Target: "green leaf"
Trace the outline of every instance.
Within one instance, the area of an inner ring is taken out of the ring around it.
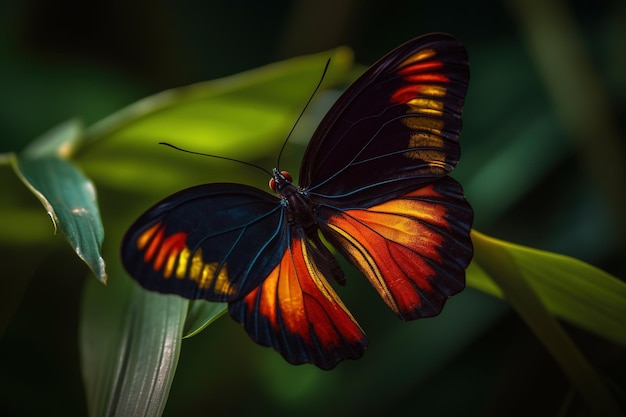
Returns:
[[[14,248],[18,246],[33,245],[52,245],[50,221],[49,217],[44,214],[41,207],[33,198],[33,194],[16,175],[12,165],[15,159],[15,153],[9,153],[6,165],[0,165],[0,189],[5,190],[5,198],[0,199],[0,244]]]
[[[80,334],[83,376],[86,387],[89,416],[160,416],[165,407],[177,364],[181,346],[183,324],[185,320],[188,301],[176,296],[163,295],[143,290],[120,274],[115,274],[115,280],[107,287],[96,285],[94,280],[88,281],[83,300]]]
[[[53,156],[63,157],[67,158],[73,153],[78,142],[81,137],[83,129],[81,123],[75,119],[71,119],[56,126],[29,144],[21,153],[21,157],[32,159],[43,158]]]
[[[190,302],[183,334],[185,338],[191,337],[197,334],[224,314],[228,308],[226,303],[209,302],[201,300],[198,300]]]
[[[576,287],[574,291],[569,290],[569,296],[559,297],[564,303],[551,302],[553,306],[561,304],[567,306],[574,304],[570,298],[580,298],[584,307],[584,299],[591,295],[585,289],[592,292],[591,297],[598,297],[609,286],[606,274],[592,274],[591,279],[595,276],[602,276],[606,285],[592,286],[582,286],[580,277],[589,272],[591,268],[582,268],[581,274],[576,274],[576,268],[568,268],[565,274],[558,273],[559,266],[569,262],[561,257],[530,249],[491,238],[473,230],[472,237],[475,250],[475,262],[499,287],[505,300],[509,302],[540,340],[586,400],[598,415],[613,416],[622,416],[619,406],[600,378],[559,324],[553,317],[531,282],[555,283],[560,279],[566,279],[557,288],[570,284]],[[623,306],[614,311],[605,312],[596,325],[602,326],[613,317],[624,323]],[[555,298],[553,292],[543,291],[543,297],[549,299]],[[614,300],[621,300],[622,306],[626,300],[623,296],[617,295]],[[567,308],[562,312],[571,314]]]
[[[617,278],[580,260],[571,257],[522,246],[488,237],[474,230],[472,235],[474,239],[488,239],[490,244],[499,246],[507,251],[515,262],[520,273],[532,288],[549,312],[568,322],[622,346],[626,346],[626,333],[623,328],[626,321],[626,284]],[[467,272],[468,285],[498,297],[505,298],[502,290],[498,283],[483,270],[484,266],[477,262],[472,262]]]
[[[76,166],[66,159],[73,147],[81,130],[77,122],[71,121],[59,126],[35,141],[19,155],[13,155],[12,165],[16,174],[41,202],[52,220],[55,230],[60,230],[80,258],[85,262],[100,281],[106,283],[107,278],[104,261],[100,253],[104,233],[96,197],[95,186]]]
[[[164,141],[186,149],[254,162],[262,158],[272,158],[266,163],[271,170],[282,144],[322,74],[325,62],[330,58],[331,63],[320,92],[316,95],[312,108],[324,100],[324,89],[341,82],[347,78],[352,56],[346,48],[340,48],[332,51],[291,59],[228,77],[165,91],[136,102],[87,129],[86,137],[77,155],[89,176],[99,184],[105,184],[114,189],[150,197],[150,202],[189,185],[217,180],[225,181],[226,176],[218,177],[220,173],[227,172],[227,180],[233,182],[248,182],[259,175],[251,175],[249,170],[233,163],[193,156],[157,144]],[[307,112],[292,137],[292,141],[296,139],[299,129],[307,128],[307,118],[312,112]],[[256,184],[265,187],[267,179],[263,179]],[[111,162],[115,160],[115,169],[111,169]]]

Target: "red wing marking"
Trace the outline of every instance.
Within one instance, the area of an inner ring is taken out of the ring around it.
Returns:
[[[423,62],[411,64],[407,66],[402,67],[397,73],[401,75],[410,74],[418,72],[436,71],[444,67],[444,64],[440,61],[426,61],[428,62]]]
[[[249,333],[258,343],[276,348],[290,363],[312,362],[324,369],[330,369],[343,359],[360,357],[365,349],[366,341],[364,333],[315,263],[313,253],[316,249],[310,244],[301,239],[294,238],[279,264],[267,277],[262,284],[238,302],[231,304],[230,310],[232,317],[241,322]]]

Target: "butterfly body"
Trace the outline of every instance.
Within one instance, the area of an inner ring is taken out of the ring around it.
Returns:
[[[341,284],[345,284],[345,276],[336,259],[319,238],[319,225],[315,213],[316,208],[307,192],[293,185],[291,175],[284,171],[280,171],[275,168],[269,185],[271,190],[278,194],[281,199],[281,205],[286,212],[287,221],[289,225],[301,228],[306,236],[313,244],[318,254],[321,266],[329,272],[331,277],[337,282]]]
[[[390,309],[404,321],[438,314],[448,298],[465,288],[465,270],[472,256],[470,233],[473,214],[458,182],[448,176],[459,159],[460,116],[469,75],[465,49],[450,35],[433,34],[412,40],[394,50],[371,67],[339,98],[316,130],[306,150],[300,170],[300,185],[294,185],[290,175],[274,168],[269,185],[275,196],[244,184],[207,184],[189,188],[166,198],[144,213],[129,229],[122,244],[122,260],[127,271],[145,288],[193,299],[228,302],[230,316],[240,323],[257,343],[275,348],[291,363],[311,363],[328,370],[342,360],[360,358],[368,344],[364,332],[334,290],[331,282],[345,283],[345,277],[335,257],[324,242],[328,242],[370,281]]]
[[[279,172],[276,168],[273,171],[273,177],[270,183],[270,189],[277,193],[281,199],[282,206],[287,210],[289,222],[294,222],[300,225],[305,231],[308,237],[311,237],[318,229],[314,214],[312,205],[307,194],[303,192],[293,185],[286,172]]]

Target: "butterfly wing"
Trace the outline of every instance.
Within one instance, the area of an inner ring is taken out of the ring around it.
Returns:
[[[465,271],[473,252],[469,235],[473,214],[458,183],[446,175],[454,169],[460,155],[458,140],[461,127],[461,112],[469,76],[466,50],[458,41],[449,35],[433,34],[414,39],[394,50],[371,67],[341,96],[317,129],[307,150],[300,174],[303,188],[317,205],[315,211],[322,231],[328,240],[368,278],[391,309],[404,320],[432,316],[439,313],[446,299],[464,288]]]
[[[458,140],[461,127],[461,112],[469,78],[468,59],[464,48],[453,36],[442,34],[431,34],[414,39],[395,49],[372,66],[347,89],[330,110],[315,132],[305,154],[300,173],[300,185],[318,200],[347,200],[356,205],[371,205],[400,195],[448,174],[455,167],[460,155]]]
[[[147,211],[130,227],[122,243],[122,261],[127,271],[145,288],[164,293],[174,293],[187,298],[226,302],[240,298],[259,285],[279,262],[288,244],[286,237],[284,211],[279,199],[253,187],[237,184],[207,184],[186,189],[166,198]]]
[[[319,207],[319,215],[324,218],[323,231],[328,240],[368,278],[388,306],[402,319],[409,320],[437,315],[441,310],[446,299],[462,290],[465,283],[465,270],[472,256],[472,245],[468,236],[473,214],[463,195],[460,185],[451,178],[443,178],[401,196],[370,207],[339,210],[323,206]]]
[[[281,353],[291,364],[312,363],[323,369],[331,369],[339,362],[345,359],[357,359],[362,355],[367,345],[367,341],[363,332],[331,286],[326,275],[320,267],[319,251],[305,238],[304,233],[297,225],[292,225],[290,229],[289,244],[278,264],[263,281],[263,283],[239,301],[229,304],[230,315],[242,324],[250,335],[257,343],[272,347]]]
[[[257,343],[273,347],[291,363],[314,363],[322,369],[331,369],[341,360],[361,357],[368,343],[361,329],[329,284],[323,255],[306,237],[300,226],[286,220],[284,208],[277,198],[251,187],[237,184],[209,184],[183,190],[163,200],[147,211],[131,226],[122,243],[122,261],[128,272],[145,288],[164,293],[174,293],[187,298],[229,302],[229,314],[241,324]]]

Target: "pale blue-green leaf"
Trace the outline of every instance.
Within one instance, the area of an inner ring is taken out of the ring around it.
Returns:
[[[53,222],[55,230],[60,230],[80,258],[85,262],[100,281],[106,283],[107,278],[104,261],[100,253],[104,232],[97,203],[95,186],[79,169],[66,158],[71,152],[76,141],[80,134],[80,126],[75,122],[66,122],[35,141],[21,153],[11,158],[15,173],[40,201]]]
[[[33,141],[20,153],[21,157],[33,159],[44,157],[56,156],[68,158],[74,150],[78,142],[82,138],[83,128],[82,123],[76,119],[71,119],[56,126]]]
[[[133,284],[124,276],[118,274],[108,287],[97,286],[94,282],[88,282],[83,300],[80,338],[82,354],[82,369],[86,387],[89,415],[93,417],[108,416],[159,417],[164,410],[174,376],[180,352],[183,326],[189,301],[180,298],[146,291]]]
[[[33,197],[31,192],[15,174],[12,163],[15,159],[15,154],[10,152],[9,164],[0,165],[0,189],[7,192],[0,201],[0,243],[9,246],[26,245],[30,244],[39,245],[43,243],[49,244],[52,230],[49,217],[44,214],[41,207]]]

